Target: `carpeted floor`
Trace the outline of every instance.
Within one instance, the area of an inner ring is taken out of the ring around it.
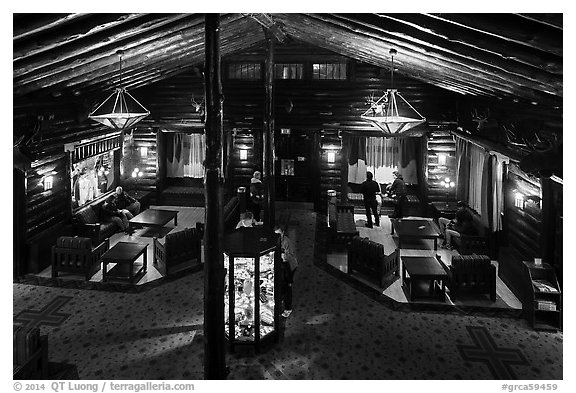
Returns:
[[[257,354],[250,350],[241,350],[226,357],[230,370],[229,379],[474,379],[563,379],[563,333],[534,332],[525,320],[513,317],[452,314],[431,311],[395,310],[388,304],[363,292],[322,267],[322,255],[315,243],[321,218],[309,210],[292,207],[290,211],[289,234],[295,242],[300,263],[294,286],[294,313],[282,322],[284,328],[280,340]],[[35,324],[49,337],[49,361],[76,365],[80,379],[203,379],[203,273],[199,271],[137,292],[105,291],[20,284],[13,284],[13,317],[15,322]]]

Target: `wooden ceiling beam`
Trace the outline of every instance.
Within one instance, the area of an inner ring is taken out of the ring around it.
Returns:
[[[89,14],[40,14],[27,13],[23,14],[13,14],[13,44],[15,44],[19,41],[30,37],[64,25],[68,23],[89,17]]]
[[[196,21],[188,19],[171,24],[173,17],[162,18],[148,26],[135,26],[127,31],[121,30],[103,38],[99,37],[95,40],[78,43],[68,50],[64,51],[57,48],[41,58],[34,61],[15,65],[14,78],[16,84],[21,82],[26,83],[27,73],[42,77],[47,74],[54,73],[83,65],[114,54],[120,48],[127,50],[151,42],[156,42],[166,37],[176,36],[181,32],[195,27],[200,29],[203,22],[200,16]],[[156,29],[169,23],[162,29]],[[176,18],[177,21],[183,18]]]
[[[404,41],[409,37],[408,41],[421,46],[425,49],[427,56],[445,60],[459,67],[472,70],[476,73],[483,73],[488,80],[496,77],[503,81],[512,81],[519,86],[526,87],[541,91],[547,91],[562,97],[563,87],[561,75],[553,75],[537,68],[521,66],[516,63],[508,63],[503,59],[485,58],[483,51],[467,51],[463,56],[461,47],[447,48],[445,42],[436,42],[436,38],[429,35],[420,36],[418,32],[402,30],[394,31],[394,26],[389,26],[386,22],[386,28],[374,26],[375,20],[368,24],[363,17],[361,23],[346,16],[335,16],[327,17],[322,15],[322,18],[334,23],[339,23],[343,20],[351,31],[358,32],[377,38],[389,36]],[[336,18],[335,22],[329,18]],[[397,23],[393,22],[397,27]]]
[[[393,15],[380,14],[354,15],[351,19],[385,33],[406,37],[410,37],[423,42],[427,42],[430,46],[444,51],[452,56],[457,56],[469,60],[477,61],[485,67],[498,68],[514,73],[534,75],[547,79],[551,77],[561,76],[563,72],[562,59],[555,55],[519,46],[500,40],[490,40],[486,34],[472,32],[468,30],[441,22],[422,14]]]
[[[528,96],[533,100],[535,97],[532,90],[522,86],[513,86],[509,80],[501,80],[493,75],[487,75],[471,68],[455,64],[449,60],[431,56],[429,52],[423,53],[421,47],[410,41],[406,42],[395,37],[383,37],[375,38],[369,37],[361,38],[361,44],[357,44],[359,37],[355,37],[345,30],[349,26],[342,26],[341,22],[328,26],[325,20],[319,23],[315,16],[306,16],[300,15],[296,17],[291,14],[285,18],[292,19],[285,23],[287,31],[301,39],[352,57],[360,56],[363,61],[367,58],[378,58],[377,65],[387,67],[379,61],[389,61],[388,50],[392,47],[399,48],[405,56],[398,58],[398,63],[418,68],[423,75],[422,70],[426,70],[425,82],[451,80],[462,88],[473,89],[477,87],[480,91],[485,91],[487,95],[497,95],[500,91],[513,95],[518,95],[518,90],[523,90],[521,96]],[[330,33],[327,39],[326,31]],[[399,67],[405,75],[405,70]],[[314,38],[314,42],[309,41]]]
[[[43,35],[32,41],[28,41],[14,46],[13,55],[13,62],[16,69],[36,61],[50,62],[54,57],[54,50],[67,53],[67,57],[62,58],[69,58],[108,44],[113,40],[126,38],[159,27],[186,17],[184,14],[171,15],[147,14],[103,14],[103,16],[88,22],[79,23],[63,32],[58,31]],[[112,32],[123,33],[123,37],[113,38],[117,33]]]
[[[522,46],[553,54],[559,56],[563,56],[563,45],[562,34],[558,34],[558,30],[550,27],[541,23],[533,23],[529,20],[525,18],[519,18],[513,14],[485,14],[481,13],[465,14],[446,13],[444,14],[429,14],[429,16],[443,22],[449,23],[496,38]],[[495,45],[497,41],[492,41]]]
[[[563,30],[563,14],[559,13],[551,14],[541,14],[515,14],[520,17],[525,18],[531,21],[542,23],[550,27],[557,28],[555,29]]]
[[[31,77],[20,79],[14,81],[15,94],[20,95],[29,93],[33,91],[47,88],[59,84],[65,87],[69,87],[76,83],[82,83],[101,76],[110,77],[116,73],[119,77],[117,49],[124,48],[123,65],[123,70],[138,65],[137,63],[142,61],[142,56],[150,62],[157,55],[170,56],[169,50],[179,48],[184,50],[189,41],[203,40],[203,18],[199,18],[200,24],[191,27],[188,21],[188,27],[183,30],[171,31],[170,35],[164,36],[155,32],[130,44],[105,47],[107,51],[100,51],[78,60],[71,64],[61,64],[57,67],[41,73],[36,73]],[[223,18],[222,28],[224,36],[242,33],[248,27],[252,26],[255,30],[259,30],[253,22],[242,16],[236,15],[228,18]],[[70,77],[70,69],[75,73]],[[185,26],[179,24],[180,28]]]

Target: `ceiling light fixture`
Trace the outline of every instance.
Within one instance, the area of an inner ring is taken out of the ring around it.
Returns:
[[[389,136],[397,136],[402,133],[405,134],[411,129],[427,121],[414,107],[407,102],[397,90],[393,88],[394,64],[394,55],[398,52],[394,49],[390,49],[390,53],[392,61],[391,74],[391,88],[386,90],[383,96],[376,101],[372,97],[367,100],[371,107],[361,115],[361,118],[372,123]],[[405,115],[410,112],[413,117],[405,116],[401,116],[398,109],[398,101],[401,105]],[[413,116],[414,112],[418,117]]]
[[[114,129],[120,129],[129,128],[150,114],[150,112],[146,109],[122,87],[122,59],[123,51],[119,50],[115,53],[119,56],[120,70],[120,87],[115,89],[115,91],[88,116],[89,118]]]

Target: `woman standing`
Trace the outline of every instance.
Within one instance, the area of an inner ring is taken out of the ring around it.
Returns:
[[[283,289],[284,303],[284,311],[281,316],[288,318],[292,311],[292,287],[294,280],[294,274],[298,267],[298,262],[292,241],[285,233],[283,226],[275,225],[275,233],[279,234],[280,236],[279,240],[282,254],[281,255],[282,259],[281,266]]]

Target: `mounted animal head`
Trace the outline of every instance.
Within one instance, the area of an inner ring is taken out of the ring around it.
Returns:
[[[544,137],[535,132],[533,140],[526,140],[526,145],[530,152],[520,161],[519,165],[521,170],[532,175],[543,178],[548,178],[554,175],[562,177],[563,161],[563,143],[559,141],[557,135],[553,133],[551,137]]]

